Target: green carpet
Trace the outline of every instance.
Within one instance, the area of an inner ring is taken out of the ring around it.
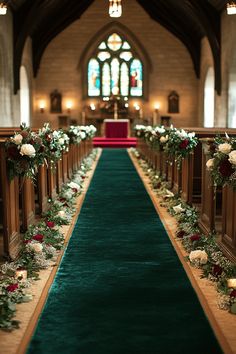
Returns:
[[[90,186],[72,236],[49,294],[47,302],[28,350],[28,354],[73,354],[167,354],[171,353],[190,354],[205,354],[222,353],[195,294],[147,193],[125,149],[108,149],[103,152]]]

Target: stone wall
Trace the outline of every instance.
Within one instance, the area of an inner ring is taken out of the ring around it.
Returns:
[[[141,104],[144,116],[151,120],[153,114],[155,101],[160,103],[160,115],[168,115],[167,97],[172,90],[176,90],[180,97],[180,114],[171,114],[174,125],[179,126],[196,126],[198,122],[198,81],[195,75],[192,62],[188,51],[180,41],[156,22],[152,20],[146,12],[139,6],[135,0],[130,0],[123,3],[123,13],[118,22],[123,26],[127,27],[142,46],[150,59],[151,64],[147,79],[148,83],[148,99],[143,101],[135,100]],[[48,120],[56,127],[58,122],[58,114],[50,114],[49,99],[50,92],[56,89],[62,93],[62,114],[66,114],[66,99],[73,100],[74,106],[70,115],[79,121],[85,104],[95,100],[83,100],[83,84],[81,79],[85,70],[81,62],[88,44],[98,32],[101,33],[103,28],[111,24],[112,20],[108,15],[108,2],[104,0],[96,0],[83,15],[80,19],[72,24],[55,38],[48,46],[43,56],[36,82],[35,110],[34,115],[38,123]],[[44,113],[40,113],[36,103],[41,99],[45,100],[47,107]]]

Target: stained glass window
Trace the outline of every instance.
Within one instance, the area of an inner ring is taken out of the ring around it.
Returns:
[[[143,66],[141,61],[135,56],[129,43],[121,36],[116,33],[112,33],[103,41],[98,46],[93,57],[88,61],[88,96],[98,96],[107,97],[113,94],[118,94],[125,97],[133,96],[134,97],[139,97],[143,95]]]
[[[102,73],[102,88],[103,96],[110,96],[111,92],[110,81],[110,67],[108,63],[104,63]]]
[[[100,94],[100,66],[98,60],[94,59],[90,59],[88,67],[88,92],[89,96],[99,96]]]
[[[128,96],[129,94],[129,72],[127,64],[123,62],[121,65],[121,73],[120,92],[122,96]]]
[[[142,65],[140,60],[137,59],[133,59],[130,66],[130,92],[131,96],[142,96]]]

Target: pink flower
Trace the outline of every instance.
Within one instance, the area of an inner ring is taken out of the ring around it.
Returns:
[[[49,228],[53,228],[55,225],[55,223],[51,221],[47,221],[46,224]]]
[[[11,284],[7,286],[6,290],[9,292],[14,292],[17,288],[18,290],[18,285],[16,282],[15,284]]]

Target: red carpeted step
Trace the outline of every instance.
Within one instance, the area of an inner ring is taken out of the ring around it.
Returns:
[[[93,139],[93,146],[96,147],[109,147],[113,148],[116,147],[120,148],[136,147],[137,141],[137,139],[135,138],[109,138],[101,137],[97,137]]]

